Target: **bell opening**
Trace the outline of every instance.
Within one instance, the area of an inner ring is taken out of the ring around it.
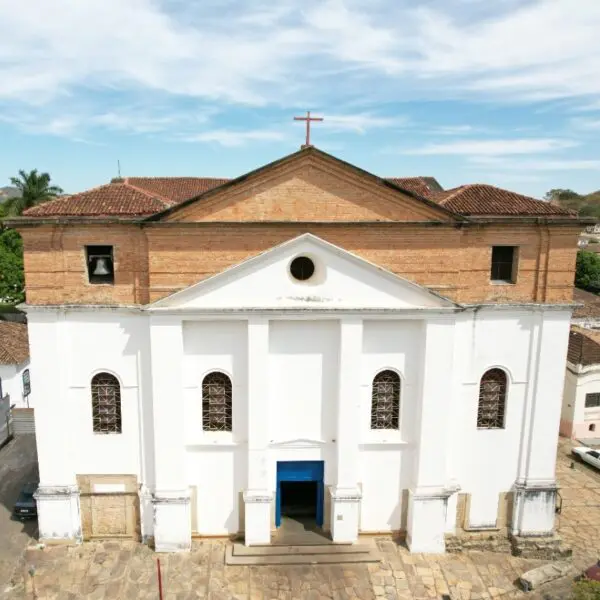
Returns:
[[[88,274],[89,282],[93,284],[110,284],[114,283],[113,253],[111,246],[86,246],[88,269]]]

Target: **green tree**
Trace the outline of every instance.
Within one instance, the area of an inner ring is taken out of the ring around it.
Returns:
[[[25,300],[24,287],[23,254],[22,240],[19,234],[13,229],[6,229],[0,232],[0,303],[16,304]]]
[[[578,288],[597,290],[600,286],[600,256],[594,252],[584,251],[577,252],[576,271],[575,284]]]
[[[51,184],[51,176],[47,173],[40,173],[35,169],[28,173],[20,169],[18,177],[12,177],[10,181],[21,193],[20,197],[9,198],[5,204],[8,216],[17,216],[22,214],[24,210],[46,201],[54,198],[63,192],[62,188]]]

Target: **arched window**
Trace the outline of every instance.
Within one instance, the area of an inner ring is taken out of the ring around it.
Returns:
[[[225,374],[218,372],[213,372],[206,375],[203,381],[202,386],[203,420],[203,430],[208,431],[232,431],[232,384],[230,378]]]
[[[501,369],[495,368],[489,370],[483,374],[480,384],[479,398],[477,418],[477,428],[488,429],[503,428],[504,424],[506,403],[507,379],[506,373]]]
[[[400,389],[400,377],[395,371],[387,370],[379,373],[374,377],[372,387],[371,429],[399,429]]]
[[[121,412],[121,399],[120,386],[117,379],[114,375],[107,373],[99,373],[94,376],[91,382],[92,402],[93,432],[103,434],[122,433]]]

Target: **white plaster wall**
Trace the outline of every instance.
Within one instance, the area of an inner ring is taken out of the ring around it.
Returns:
[[[573,379],[575,382],[574,388],[575,388],[573,412],[573,426],[574,436],[580,439],[588,437],[598,437],[600,434],[600,408],[585,408],[585,400],[586,394],[593,393],[600,393],[600,367],[596,365],[582,369],[578,375],[572,374],[567,370],[567,380]],[[595,425],[595,430],[590,430],[589,425]]]
[[[574,419],[576,404],[577,389],[578,377],[569,370],[567,368],[565,376],[565,381],[563,395],[563,400],[561,414],[561,420],[573,422]],[[600,384],[597,389],[600,393]]]
[[[11,406],[13,405],[17,408],[34,408],[35,385],[29,360],[19,365],[0,365],[0,377],[2,380],[2,388],[3,394],[9,394]],[[23,397],[23,391],[22,376],[24,371],[29,368],[30,372],[31,388],[32,391],[27,400]]]
[[[495,523],[499,492],[511,489],[520,472],[521,450],[527,451],[526,438],[529,433],[525,422],[528,385],[532,386],[532,397],[537,393],[538,381],[549,376],[548,371],[564,373],[564,349],[561,344],[561,334],[568,317],[558,319],[557,332],[552,332],[552,322],[548,329],[550,337],[544,346],[546,357],[540,377],[537,376],[538,363],[532,353],[536,351],[534,329],[537,317],[532,313],[485,310],[463,317],[456,332],[459,337],[457,349],[461,355],[461,360],[457,361],[460,394],[451,422],[451,474],[459,483],[463,492],[471,493],[471,507],[469,523],[473,527]],[[480,377],[486,370],[494,367],[503,368],[508,374],[508,386],[504,429],[478,430],[476,424]],[[557,389],[545,391],[543,402],[547,404],[547,412],[541,411],[536,414],[536,427],[545,428],[548,444],[555,446],[558,432],[558,414],[561,408],[562,380]],[[537,458],[548,463],[538,467],[545,472],[553,472],[555,450]],[[547,418],[547,424],[538,422]]]
[[[411,460],[411,453],[402,451],[398,446],[387,446],[383,444],[377,444],[363,447],[360,454],[359,465],[359,481],[361,482],[362,494],[360,520],[360,531],[365,532],[376,532],[397,531],[406,527],[405,518],[405,512],[407,507],[403,504],[406,499],[404,493],[410,486],[409,475],[411,470],[406,467],[407,461]]]
[[[237,533],[239,529],[241,500],[241,493],[245,487],[247,467],[247,460],[244,447],[239,448],[229,447],[191,449],[186,453],[187,475],[190,486],[196,486],[196,506],[191,509],[196,511],[197,533],[207,535],[225,535]]]
[[[184,405],[185,419],[184,424],[186,445],[209,443],[245,442],[247,435],[247,367],[248,355],[247,346],[247,321],[183,321],[184,362],[183,369]],[[202,381],[210,371],[220,371],[228,375],[232,382],[232,432],[207,432],[202,430]]]
[[[72,458],[72,466],[76,474],[134,474],[140,477],[140,454],[139,384],[141,343],[147,328],[146,317],[135,315],[130,316],[99,312],[72,313],[65,324],[69,360],[64,362],[67,371],[68,391],[64,403],[71,422],[69,427],[72,447],[77,449]],[[121,402],[122,434],[94,434],[92,424],[91,379],[97,372],[108,372],[116,376],[121,385]]]
[[[423,341],[423,325],[421,321],[404,321],[400,320],[380,321],[366,321],[363,327],[363,346],[361,382],[360,431],[360,442],[365,443],[388,442],[415,442],[416,409],[419,403],[419,377],[422,363]],[[400,406],[400,425],[398,431],[384,430],[371,430],[370,423],[373,379],[378,372],[388,369],[395,371],[400,375],[401,383]]]
[[[338,321],[271,321],[269,336],[269,412],[265,417],[269,419],[269,440],[279,441],[303,438],[328,442],[335,437],[335,410],[337,399],[339,328]]]

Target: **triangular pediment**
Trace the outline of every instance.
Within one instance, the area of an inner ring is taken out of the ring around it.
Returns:
[[[307,148],[227,183],[155,216],[151,219],[172,222],[311,222],[444,222],[464,219],[432,201],[415,194],[314,148]]]
[[[395,310],[453,308],[456,304],[419,285],[402,278],[313,235],[307,233],[282,244],[211,277],[149,305],[148,310],[206,310],[213,311],[286,309],[303,310],[364,310],[390,309]],[[291,272],[292,261],[299,257],[307,257],[314,264],[314,274],[305,281],[296,280]]]

